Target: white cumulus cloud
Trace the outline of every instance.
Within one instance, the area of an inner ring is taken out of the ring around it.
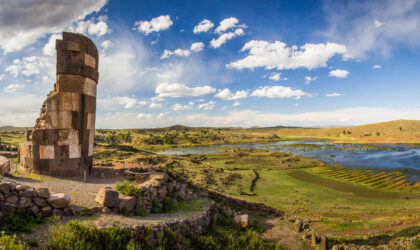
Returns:
[[[165,49],[161,57],[159,58],[163,59],[171,57],[173,55],[184,57],[186,57],[190,55],[191,54],[190,50],[187,50],[177,49],[173,51],[167,50]]]
[[[313,77],[309,76],[305,76],[305,84],[310,84],[310,82],[316,80],[317,78],[317,76]]]
[[[146,35],[148,35],[153,32],[157,32],[168,29],[173,23],[169,15],[161,15],[161,16],[153,18],[149,21],[139,21],[135,22],[135,27],[136,25],[138,30]]]
[[[227,18],[221,21],[215,31],[216,33],[220,34],[228,30],[236,27],[239,21],[238,19],[234,17],[229,17],[231,18]]]
[[[190,50],[193,52],[197,52],[202,51],[205,46],[204,43],[200,42],[195,42],[197,43],[193,43],[191,46]]]
[[[128,109],[140,107],[147,105],[147,102],[145,101],[140,101],[133,97],[123,96],[116,96],[118,97],[113,97],[114,100],[118,101],[119,104],[124,106],[125,109]]]
[[[238,28],[233,32],[224,33],[220,35],[217,39],[212,39],[210,42],[210,46],[213,48],[218,48],[225,43],[230,40],[238,36],[240,36],[244,35],[244,32],[242,28]]]
[[[197,34],[203,32],[207,32],[214,27],[214,25],[210,20],[206,19],[203,19],[198,25],[194,27],[193,32],[195,34]]]
[[[346,55],[347,51],[344,45],[334,43],[306,44],[300,47],[295,46],[289,47],[284,43],[279,41],[271,42],[259,40],[252,40],[244,45],[241,51],[249,51],[248,56],[243,59],[233,62],[227,65],[228,68],[242,69],[246,68],[253,69],[257,67],[263,67],[266,69],[273,69],[282,70],[287,69],[306,68],[310,70],[315,68],[326,67],[329,59],[336,55]]]
[[[155,90],[156,94],[160,97],[171,97],[175,98],[177,97],[196,96],[200,96],[210,94],[216,92],[216,89],[210,86],[193,87],[189,87],[184,84],[176,83],[162,83],[157,86]]]
[[[216,103],[217,102],[211,101],[207,102],[209,103],[205,103],[199,104],[198,109],[207,110],[212,110],[214,107]]]
[[[292,88],[285,86],[266,86],[264,87],[260,87],[252,92],[251,96],[261,97],[274,98],[294,98],[298,99],[309,94],[300,90],[293,90]]]
[[[380,69],[383,68],[379,65],[375,65],[371,68],[374,69]]]
[[[5,71],[9,73],[15,77],[17,77],[20,75],[27,76],[36,75],[40,74],[42,70],[46,69],[50,69],[54,67],[53,66],[52,61],[45,57],[29,56],[31,57],[25,57],[21,59],[17,59],[13,60],[12,64],[6,67]]]
[[[345,78],[349,75],[349,71],[340,69],[335,69],[337,70],[333,70],[329,72],[329,76],[334,77],[341,78]]]
[[[170,57],[174,55],[177,56],[186,57],[190,55],[192,51],[193,52],[197,52],[202,51],[205,45],[201,42],[197,42],[192,44],[189,50],[187,49],[177,49],[173,51],[167,50],[165,49],[161,57],[159,58],[164,59],[165,59]]]
[[[233,93],[227,88],[224,89],[217,93],[214,97],[220,98],[224,100],[236,100],[240,99],[245,98],[248,96],[248,91],[243,90],[237,91],[234,93]]]
[[[275,81],[279,81],[281,78],[281,73],[272,73],[269,77],[269,79]]]
[[[177,103],[171,106],[171,109],[175,111],[184,111],[193,109],[193,107],[194,103],[192,102],[191,101],[188,105],[184,105]]]
[[[56,53],[55,44],[57,39],[62,39],[62,34],[52,34],[49,39],[47,43],[44,45],[43,50],[43,54],[50,56],[54,56]]]

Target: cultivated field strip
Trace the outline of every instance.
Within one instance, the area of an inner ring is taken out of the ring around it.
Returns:
[[[390,191],[405,192],[420,192],[420,182],[416,182],[408,180],[408,176],[396,171],[391,173],[382,171],[356,169],[332,166],[327,167],[321,167],[313,169],[314,173],[316,173],[326,177],[336,179],[363,185],[374,189],[378,189]]]

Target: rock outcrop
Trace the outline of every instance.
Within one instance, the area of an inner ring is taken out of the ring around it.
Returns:
[[[33,131],[28,131],[27,141],[19,144],[20,166],[23,171],[56,176],[82,176],[85,172],[90,172],[92,165],[94,138],[96,105],[96,93],[98,77],[98,50],[92,41],[83,35],[63,32],[63,40],[56,40],[57,58],[57,76],[54,88],[49,94],[42,107],[40,116],[37,120]]]

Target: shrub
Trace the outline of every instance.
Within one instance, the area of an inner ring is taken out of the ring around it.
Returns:
[[[16,241],[16,237],[15,235],[12,237],[4,234],[6,233],[2,232],[0,238],[0,249],[15,250],[23,250],[25,249],[25,245],[20,243],[20,241]]]
[[[9,214],[9,215],[5,217],[0,220],[0,231],[5,231],[7,235],[8,234],[12,234],[29,233],[31,232],[34,226],[44,223],[44,218],[42,217],[37,217],[35,218],[31,216],[26,214],[22,215],[16,214]]]
[[[163,249],[183,249],[188,248],[185,246],[188,246],[188,242],[186,238],[181,236],[177,234],[169,228],[165,228],[163,232],[160,236],[158,242],[159,247]]]
[[[136,184],[127,180],[122,181],[124,182],[116,182],[115,186],[116,186],[117,191],[121,193],[126,196],[133,196],[138,197],[140,193],[140,191],[137,187]]]
[[[172,211],[176,209],[176,207],[173,202],[172,199],[172,197],[168,196],[163,199],[163,203],[162,212],[166,213]]]
[[[151,213],[155,214],[160,212],[160,208],[158,202],[155,200],[152,201]]]
[[[51,227],[49,232],[51,232],[47,246],[48,249],[59,249],[68,250],[72,249],[79,250],[104,249],[133,249],[135,246],[133,234],[124,228],[117,226],[105,229],[97,229],[91,224],[84,224],[78,221],[71,221],[66,224]]]

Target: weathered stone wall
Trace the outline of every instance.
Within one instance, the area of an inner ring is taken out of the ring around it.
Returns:
[[[180,235],[186,235],[191,233],[196,236],[199,236],[205,233],[212,220],[212,216],[218,213],[218,209],[217,205],[213,202],[203,208],[203,211],[189,218],[183,219],[176,219],[169,221],[161,222],[147,225],[143,224],[136,224],[129,227],[126,226],[126,230],[129,230],[133,232],[136,238],[140,240],[149,239],[149,244],[154,245],[158,243],[159,236],[163,233],[166,228],[170,229],[176,233]],[[108,227],[112,227],[112,225],[107,226],[95,225],[100,229],[105,229]]]
[[[92,166],[96,105],[96,92],[98,77],[98,50],[92,41],[83,35],[63,32],[63,40],[56,40],[57,58],[57,76],[54,88],[49,94],[42,107],[40,116],[37,120],[34,129],[27,134],[27,141],[19,144],[20,166],[23,171],[58,176],[81,176],[84,171],[89,171]]]
[[[40,188],[36,190],[30,187],[21,185],[15,185],[14,183],[0,182],[0,219],[4,216],[6,216],[12,213],[29,214],[36,216],[48,216],[54,213],[71,215],[73,213],[69,206],[70,198],[68,195],[62,193],[54,194],[50,194],[49,190],[45,188]]]

